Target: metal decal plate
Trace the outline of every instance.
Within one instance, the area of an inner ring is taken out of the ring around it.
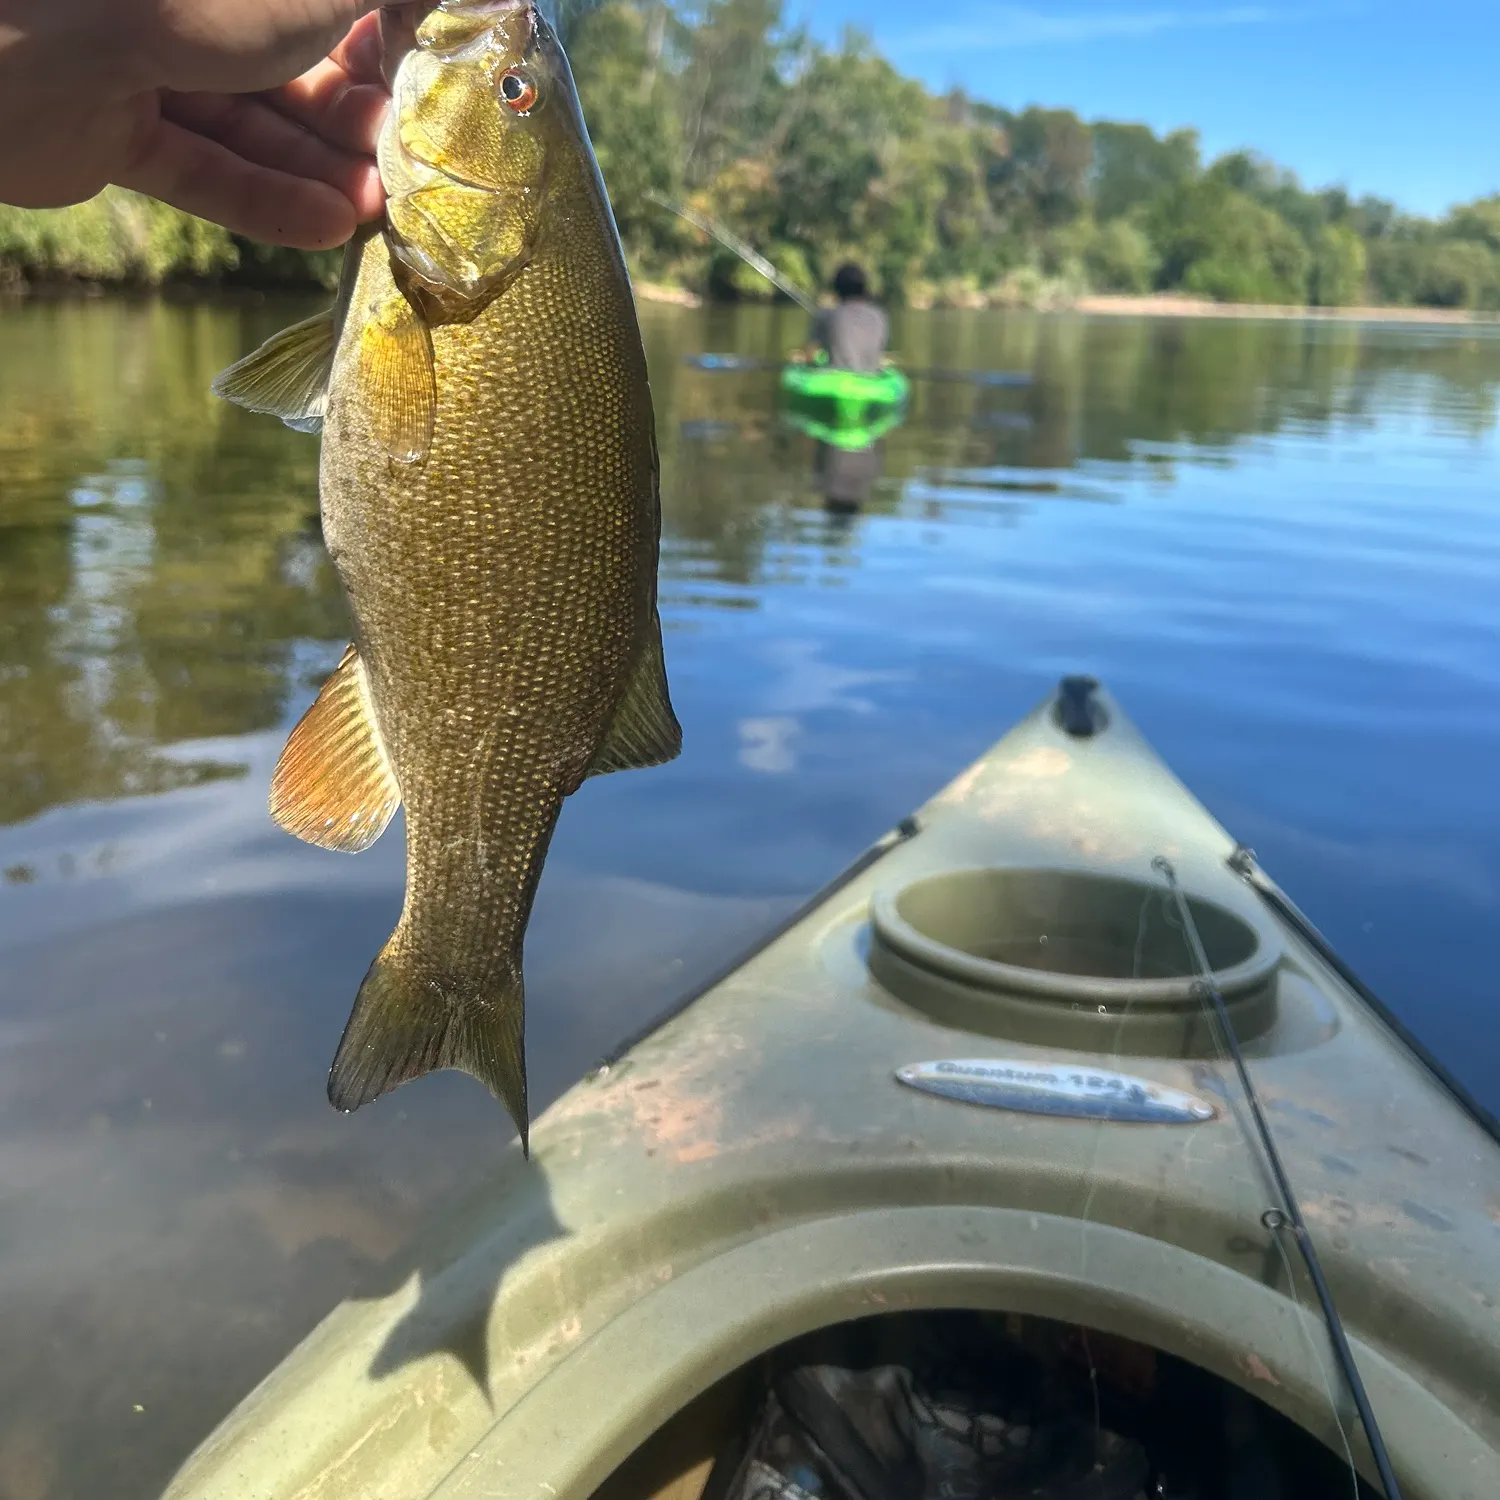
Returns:
[[[1041,1064],[1021,1059],[990,1058],[934,1061],[911,1064],[897,1070],[896,1079],[912,1088],[964,1103],[1036,1114],[1126,1123],[1195,1124],[1215,1118],[1218,1110],[1200,1097],[1142,1078],[1103,1069]]]

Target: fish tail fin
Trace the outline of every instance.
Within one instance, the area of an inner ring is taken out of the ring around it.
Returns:
[[[459,1069],[482,1081],[505,1107],[518,1128],[524,1152],[530,1155],[524,1046],[524,999],[519,956],[498,975],[471,982],[421,962],[406,940],[404,925],[399,925],[370,968],[360,988],[329,1074],[328,1097],[334,1108],[349,1112],[407,1081],[441,1069]]]

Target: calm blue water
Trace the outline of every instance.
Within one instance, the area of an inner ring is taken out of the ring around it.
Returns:
[[[897,320],[897,345],[912,366],[1025,371],[1025,388],[918,381],[911,418],[868,464],[817,473],[812,444],[778,426],[774,376],[692,370],[690,352],[776,353],[802,336],[795,316],[644,310],[664,465],[663,599],[669,669],[687,749],[672,767],[589,782],[565,811],[528,943],[534,1094],[548,1099],[669,998],[746,943],[983,751],[1068,671],[1099,675],[1171,766],[1478,1095],[1500,1108],[1495,962],[1500,926],[1500,338],[1495,331],[932,314]],[[343,602],[315,528],[315,444],[207,398],[212,374],[300,311],[98,303],[0,311],[0,1310],[0,1496],[143,1498],[303,1330],[379,1267],[436,1205],[483,1174],[504,1145],[493,1104],[465,1078],[433,1078],[347,1120],[326,1108],[322,1081],[358,981],[401,906],[400,837],[352,861],[300,846],[267,824],[263,793],[280,743],[347,639]]]

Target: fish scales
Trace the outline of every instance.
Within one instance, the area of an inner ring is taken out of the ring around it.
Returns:
[[[272,810],[285,827],[332,848],[367,848],[399,801],[406,805],[407,883],[401,922],[365,979],[330,1078],[330,1098],[347,1109],[433,1067],[458,1066],[483,1079],[526,1129],[521,959],[525,927],[561,803],[588,774],[671,760],[681,741],[664,680],[656,602],[659,520],[654,424],[646,366],[624,261],[560,49],[530,5],[447,5],[425,32],[464,47],[397,72],[397,118],[382,143],[382,171],[393,199],[387,228],[350,250],[324,385],[289,398],[290,370],[314,336],[290,330],[219,379],[220,394],[324,432],[320,480],[325,539],[351,601],[356,643],[290,741],[273,783]],[[493,124],[471,112],[491,87],[501,125],[526,132],[478,157],[469,145]],[[537,119],[504,117],[517,78],[541,88]],[[457,99],[466,129],[434,146],[434,121]],[[530,172],[511,189],[475,189],[474,180],[502,179],[512,157]],[[483,247],[495,225],[508,251],[479,275]]]

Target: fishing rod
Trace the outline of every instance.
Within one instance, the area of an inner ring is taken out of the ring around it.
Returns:
[[[1289,1230],[1300,1252],[1319,1301],[1338,1364],[1353,1399],[1388,1500],[1401,1500],[1401,1493],[1382,1436],[1313,1241],[1308,1230],[1235,1033],[1224,998],[1214,980],[1198,928],[1171,861],[1159,854],[1151,861],[1152,868],[1164,877],[1175,903],[1198,977],[1199,990],[1212,1004],[1238,1076],[1283,1207],[1267,1209],[1261,1223],[1275,1236]]]
[[[646,196],[652,201],[677,215],[717,240],[760,274],[811,315],[815,315],[820,309],[814,299],[784,277],[771,262],[721,224],[683,205],[675,203],[653,189],[647,189]]]
[[[813,298],[782,275],[768,259],[718,221],[675,202],[653,189],[648,189],[645,195],[650,201],[682,218],[713,238],[764,277],[811,316],[821,311]],[[1029,375],[1014,372],[937,369],[910,369],[903,372],[910,378],[954,381],[995,387],[1026,386],[1032,383]],[[689,357],[689,362],[701,368],[718,371],[780,370],[787,362],[733,355],[708,354]]]

